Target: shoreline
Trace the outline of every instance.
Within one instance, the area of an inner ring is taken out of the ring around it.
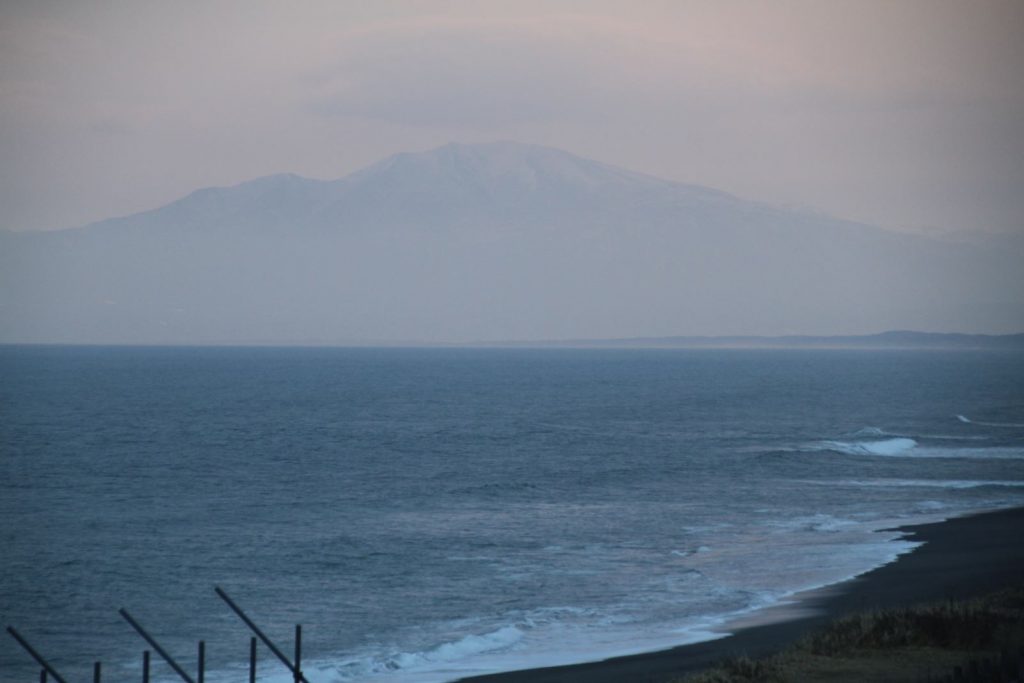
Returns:
[[[898,607],[922,602],[976,597],[1019,581],[1024,574],[1024,543],[1019,539],[1024,526],[1024,506],[978,513],[937,522],[895,528],[908,540],[923,544],[890,563],[847,581],[793,596],[793,601],[752,615],[750,621],[743,619],[723,624],[721,630],[731,633],[721,638],[651,652],[563,666],[519,670],[457,679],[459,683],[618,683],[629,680],[656,683],[711,667],[730,656],[762,657],[777,652],[809,632],[845,614],[881,607]],[[781,608],[778,620],[764,621],[772,610]]]

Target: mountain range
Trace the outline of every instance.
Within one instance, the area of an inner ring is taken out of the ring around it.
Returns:
[[[474,145],[450,144],[427,152],[399,154],[336,181],[314,180],[284,173],[230,187],[201,189],[164,207],[77,228],[47,232],[0,232],[0,342],[91,343],[379,343],[725,335],[855,334],[892,329],[1001,333],[1020,332],[1024,318],[1024,253],[1007,243],[960,243],[901,233],[805,211],[784,209],[707,188],[667,181],[543,147],[506,142]]]

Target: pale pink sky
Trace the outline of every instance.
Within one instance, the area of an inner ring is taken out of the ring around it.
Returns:
[[[509,139],[546,145],[664,177],[721,188],[746,197],[807,207],[888,227],[930,231],[1024,229],[1024,3],[981,0],[614,2],[81,2],[76,0],[0,4],[0,230],[66,227],[158,206],[201,186],[232,184],[278,171],[334,179],[394,152],[429,149],[453,140],[467,142]]]

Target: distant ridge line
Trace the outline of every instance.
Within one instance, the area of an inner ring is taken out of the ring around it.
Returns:
[[[835,334],[914,329],[995,334],[1024,332],[1024,240],[949,241],[756,202],[708,188],[671,182],[550,148],[508,142],[449,146],[393,156],[333,182],[288,175],[267,176],[226,188],[206,188],[152,210],[71,229],[41,233],[0,231],[0,342],[138,345],[351,345],[350,340],[390,340],[388,345],[660,347],[900,346],[925,347],[1006,346],[1005,340],[967,339],[811,337],[626,337],[630,335],[703,332],[754,335],[790,331]]]
[[[520,347],[666,348],[873,348],[940,349],[1024,349],[1024,333],[998,335],[957,333],[937,333],[898,330],[866,335],[815,336],[809,335],[761,336],[680,336],[522,341],[493,341],[471,343],[467,346]]]

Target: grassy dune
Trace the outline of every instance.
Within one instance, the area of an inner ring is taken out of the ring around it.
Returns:
[[[677,683],[804,683],[919,682],[953,680],[976,681],[1024,680],[1024,584],[973,600],[925,604],[907,608],[875,610],[840,618],[777,655],[756,660],[741,657],[725,661],[718,667],[677,679]],[[965,678],[954,679],[959,667]]]

